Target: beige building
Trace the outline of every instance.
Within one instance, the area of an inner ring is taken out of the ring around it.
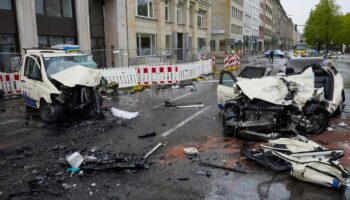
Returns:
[[[283,7],[280,2],[280,0],[274,0],[273,3],[273,18],[272,39],[272,47],[275,49],[280,49],[284,50],[291,49],[293,45],[293,24],[292,19],[288,17]]]
[[[210,35],[210,17],[211,9],[210,0],[127,0],[127,15],[126,19],[128,48],[128,53],[130,64],[135,64],[147,62],[158,62],[164,59],[173,59],[184,62],[189,61],[196,57],[199,51],[209,51]]]
[[[209,51],[210,33],[210,0],[0,0],[0,70],[5,71],[11,63],[11,58],[20,55],[23,48],[48,47],[59,44],[79,44],[82,50],[91,54],[100,67],[121,66],[146,62],[158,62],[165,58],[186,61],[195,58],[198,50]]]
[[[241,49],[243,45],[243,34],[244,28],[243,19],[244,15],[243,4],[243,0],[216,0],[212,2],[211,17],[211,35],[212,39],[211,44],[211,50],[215,52],[219,55],[223,55],[225,51],[229,51],[233,49]]]
[[[273,25],[273,6],[274,0],[264,0],[265,10],[264,15],[265,13],[264,28],[264,48],[268,50],[271,50],[273,47],[272,43],[273,29],[274,29]]]

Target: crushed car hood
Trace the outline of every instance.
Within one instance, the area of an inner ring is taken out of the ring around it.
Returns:
[[[70,87],[74,87],[78,85],[82,86],[93,87],[99,85],[102,75],[100,71],[96,69],[93,69],[85,67],[80,65],[75,66],[57,73],[51,76],[51,78],[61,83],[66,86]]]
[[[266,77],[258,79],[242,79],[237,82],[237,84],[242,92],[250,99],[259,99],[273,104],[282,105],[288,105],[295,104],[300,107],[304,105],[308,99],[312,97],[314,93],[314,74],[311,67],[309,68],[301,74],[284,77]],[[293,89],[297,92],[294,92],[293,99],[286,100],[287,95],[289,94],[291,89]],[[294,86],[287,86],[292,85]]]

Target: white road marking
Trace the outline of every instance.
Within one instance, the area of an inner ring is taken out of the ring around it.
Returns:
[[[3,121],[5,122],[0,122],[0,125],[4,125],[16,122],[19,122],[21,120],[19,119],[10,119],[12,120]]]
[[[242,67],[243,67],[254,64],[261,62],[262,61],[258,61],[254,62],[242,65]]]
[[[179,123],[170,129],[160,135],[163,137],[165,137],[171,134],[178,129],[187,123],[195,118],[199,115],[201,114],[210,108],[210,106],[209,106],[205,108],[204,108],[196,113],[195,113],[183,121]]]
[[[183,98],[189,96],[193,94],[194,93],[186,93],[182,95],[174,98],[168,101],[175,101]],[[163,103],[161,104],[160,104],[153,106],[153,109],[159,108],[161,106],[165,104]]]
[[[204,81],[200,81],[200,83],[216,83],[220,81],[218,80],[202,80]]]

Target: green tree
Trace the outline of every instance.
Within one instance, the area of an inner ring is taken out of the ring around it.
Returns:
[[[349,45],[350,45],[350,13],[347,14],[341,17],[341,22],[339,28],[340,29],[336,32],[335,39],[336,43],[340,45],[344,44]]]
[[[332,40],[334,44],[337,31],[341,24],[341,15],[339,12],[340,7],[336,4],[334,0],[321,0],[314,10],[310,12],[310,15],[307,21],[305,29],[305,38],[307,43],[311,45],[315,45],[318,39],[318,50],[321,45],[325,45],[327,51],[328,51],[330,42]],[[318,37],[316,40],[316,35]]]

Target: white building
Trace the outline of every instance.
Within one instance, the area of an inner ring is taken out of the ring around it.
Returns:
[[[259,31],[260,19],[260,0],[252,0],[252,46],[253,52],[257,52],[258,50]]]
[[[244,16],[243,20],[244,26],[244,50],[250,52],[252,51],[252,39],[251,41],[252,35],[252,0],[244,0],[244,5],[243,3],[244,11]]]

